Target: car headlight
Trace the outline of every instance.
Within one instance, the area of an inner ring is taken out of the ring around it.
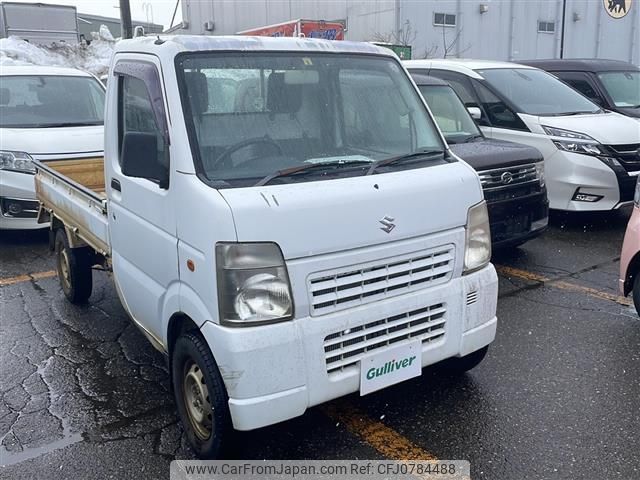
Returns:
[[[639,177],[637,182],[636,187],[634,199],[634,203],[636,207],[640,207],[640,177]]]
[[[31,156],[24,152],[6,151],[0,151],[0,170],[6,170],[27,173],[35,173],[35,166],[33,163]]]
[[[288,320],[293,318],[293,302],[288,274],[281,251],[275,243],[219,243],[216,247],[219,310],[221,323],[228,326],[251,326]]]
[[[546,182],[545,177],[544,165],[544,161],[540,161],[535,164],[536,171],[536,175],[539,180],[541,188],[542,187],[544,187]]]
[[[557,148],[564,151],[595,156],[607,155],[607,152],[598,141],[587,135],[577,132],[546,126],[541,126],[546,134],[557,138],[551,139]]]
[[[469,273],[480,269],[489,263],[492,254],[490,228],[488,213],[485,200],[470,208],[468,212],[466,231],[464,268],[465,273]]]

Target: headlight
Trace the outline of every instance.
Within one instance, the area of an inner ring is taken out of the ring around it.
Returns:
[[[636,187],[634,199],[634,202],[636,207],[640,207],[640,177],[639,177],[637,182]]]
[[[230,326],[250,326],[287,320],[293,318],[293,304],[289,279],[282,254],[278,246],[273,243],[220,243],[216,247],[219,310],[221,323]]]
[[[550,136],[567,138],[570,139],[587,140],[591,140],[595,141],[593,138],[585,134],[568,130],[552,127],[541,125],[546,134]]]
[[[540,161],[535,164],[537,178],[539,179],[540,184],[541,188],[545,186],[545,178],[544,165],[544,161]]]
[[[468,213],[466,229],[465,255],[464,268],[466,274],[482,268],[489,263],[492,254],[490,228],[486,202],[484,201],[468,209]]]
[[[542,125],[542,127],[546,134],[553,137],[559,137],[552,140],[558,149],[569,152],[597,156],[607,155],[607,153],[599,142],[587,135],[577,132]]]
[[[10,151],[0,151],[0,170],[7,170],[28,173],[35,173],[35,165],[33,164],[32,159],[27,153]]]

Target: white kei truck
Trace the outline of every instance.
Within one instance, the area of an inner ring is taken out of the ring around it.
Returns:
[[[491,237],[480,181],[473,169],[452,154],[409,75],[391,50],[370,44],[300,38],[175,36],[118,41],[110,68],[106,102],[104,163],[60,170],[36,160],[40,222],[51,221],[51,239],[62,289],[70,302],[86,302],[91,295],[93,266],[110,270],[124,310],[156,348],[166,354],[178,411],[193,450],[202,458],[218,458],[234,429],[251,430],[302,415],[309,407],[358,391],[363,395],[420,375],[423,367],[443,361],[450,371],[461,373],[479,364],[496,335],[497,275],[491,263]]]

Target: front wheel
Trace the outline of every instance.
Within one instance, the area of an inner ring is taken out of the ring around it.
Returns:
[[[173,350],[171,371],[175,397],[179,415],[191,447],[200,459],[215,459],[219,457],[232,432],[232,424],[228,404],[228,398],[225,387],[216,363],[206,343],[200,335],[191,332],[182,335],[178,338]]]
[[[74,248],[70,248],[66,233],[63,229],[58,229],[55,236],[55,249],[57,272],[59,280],[66,298],[73,304],[81,304],[86,302],[90,296],[92,291],[92,253],[88,247]]]
[[[637,313],[640,315],[640,271],[636,276],[634,283],[633,292],[633,299]]]

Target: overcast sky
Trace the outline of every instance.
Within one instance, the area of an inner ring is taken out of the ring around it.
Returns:
[[[130,0],[132,19],[140,21],[149,21],[164,25],[165,29],[169,27],[174,8],[176,4],[176,0]],[[119,0],[38,0],[42,3],[72,5],[76,6],[79,13],[87,13],[96,14],[109,17],[119,17]],[[179,5],[174,25],[182,20],[181,13],[181,8]],[[22,3],[37,3],[37,0],[10,0]]]

